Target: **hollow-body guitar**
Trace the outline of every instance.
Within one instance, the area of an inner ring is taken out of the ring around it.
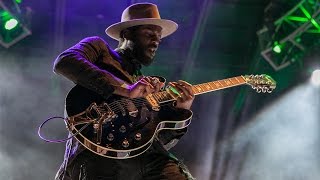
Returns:
[[[180,130],[185,128],[191,123],[192,111],[184,109],[172,108],[171,104],[179,98],[179,93],[172,87],[168,86],[162,91],[151,94],[143,98],[137,98],[131,99],[114,95],[106,99],[97,94],[92,91],[77,85],[68,93],[66,100],[66,106],[67,116],[66,124],[68,129],[83,146],[97,154],[105,157],[117,159],[125,159],[137,156],[145,152],[151,145],[161,132],[161,130]],[[196,95],[245,84],[249,85],[258,92],[266,92],[271,93],[276,86],[275,82],[269,75],[246,75],[194,85],[191,87],[195,95]]]

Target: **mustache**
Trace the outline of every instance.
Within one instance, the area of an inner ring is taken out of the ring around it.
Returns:
[[[153,51],[157,51],[158,47],[157,45],[151,45],[147,46],[147,49],[152,49]]]
[[[151,43],[146,47],[151,48],[157,49],[158,48],[158,44],[156,43]]]

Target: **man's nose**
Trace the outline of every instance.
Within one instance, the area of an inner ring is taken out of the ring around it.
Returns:
[[[158,47],[159,45],[159,41],[153,40],[152,43],[152,45]]]
[[[160,37],[156,36],[153,36],[152,43],[153,44],[157,46],[158,47],[161,41]]]

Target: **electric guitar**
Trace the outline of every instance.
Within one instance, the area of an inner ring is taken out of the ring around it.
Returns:
[[[192,115],[192,111],[184,109],[172,108],[171,104],[177,100],[179,93],[172,87],[168,86],[162,91],[148,95],[142,98],[137,98],[131,99],[115,95],[113,95],[106,99],[92,91],[77,85],[67,94],[66,103],[67,118],[66,122],[67,128],[84,147],[99,155],[110,158],[119,159],[125,159],[137,156],[145,152],[158,137],[161,130],[178,130],[186,128],[191,122]],[[192,87],[194,94],[197,95],[209,92],[245,84],[249,85],[259,93],[271,93],[276,86],[276,82],[268,75],[246,75],[194,85]]]

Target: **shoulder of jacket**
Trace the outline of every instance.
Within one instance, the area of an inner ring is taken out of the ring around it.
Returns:
[[[87,37],[81,40],[80,42],[81,42],[96,43],[102,45],[102,44],[108,46],[109,48],[109,45],[105,40],[98,36],[89,36],[91,37]]]

